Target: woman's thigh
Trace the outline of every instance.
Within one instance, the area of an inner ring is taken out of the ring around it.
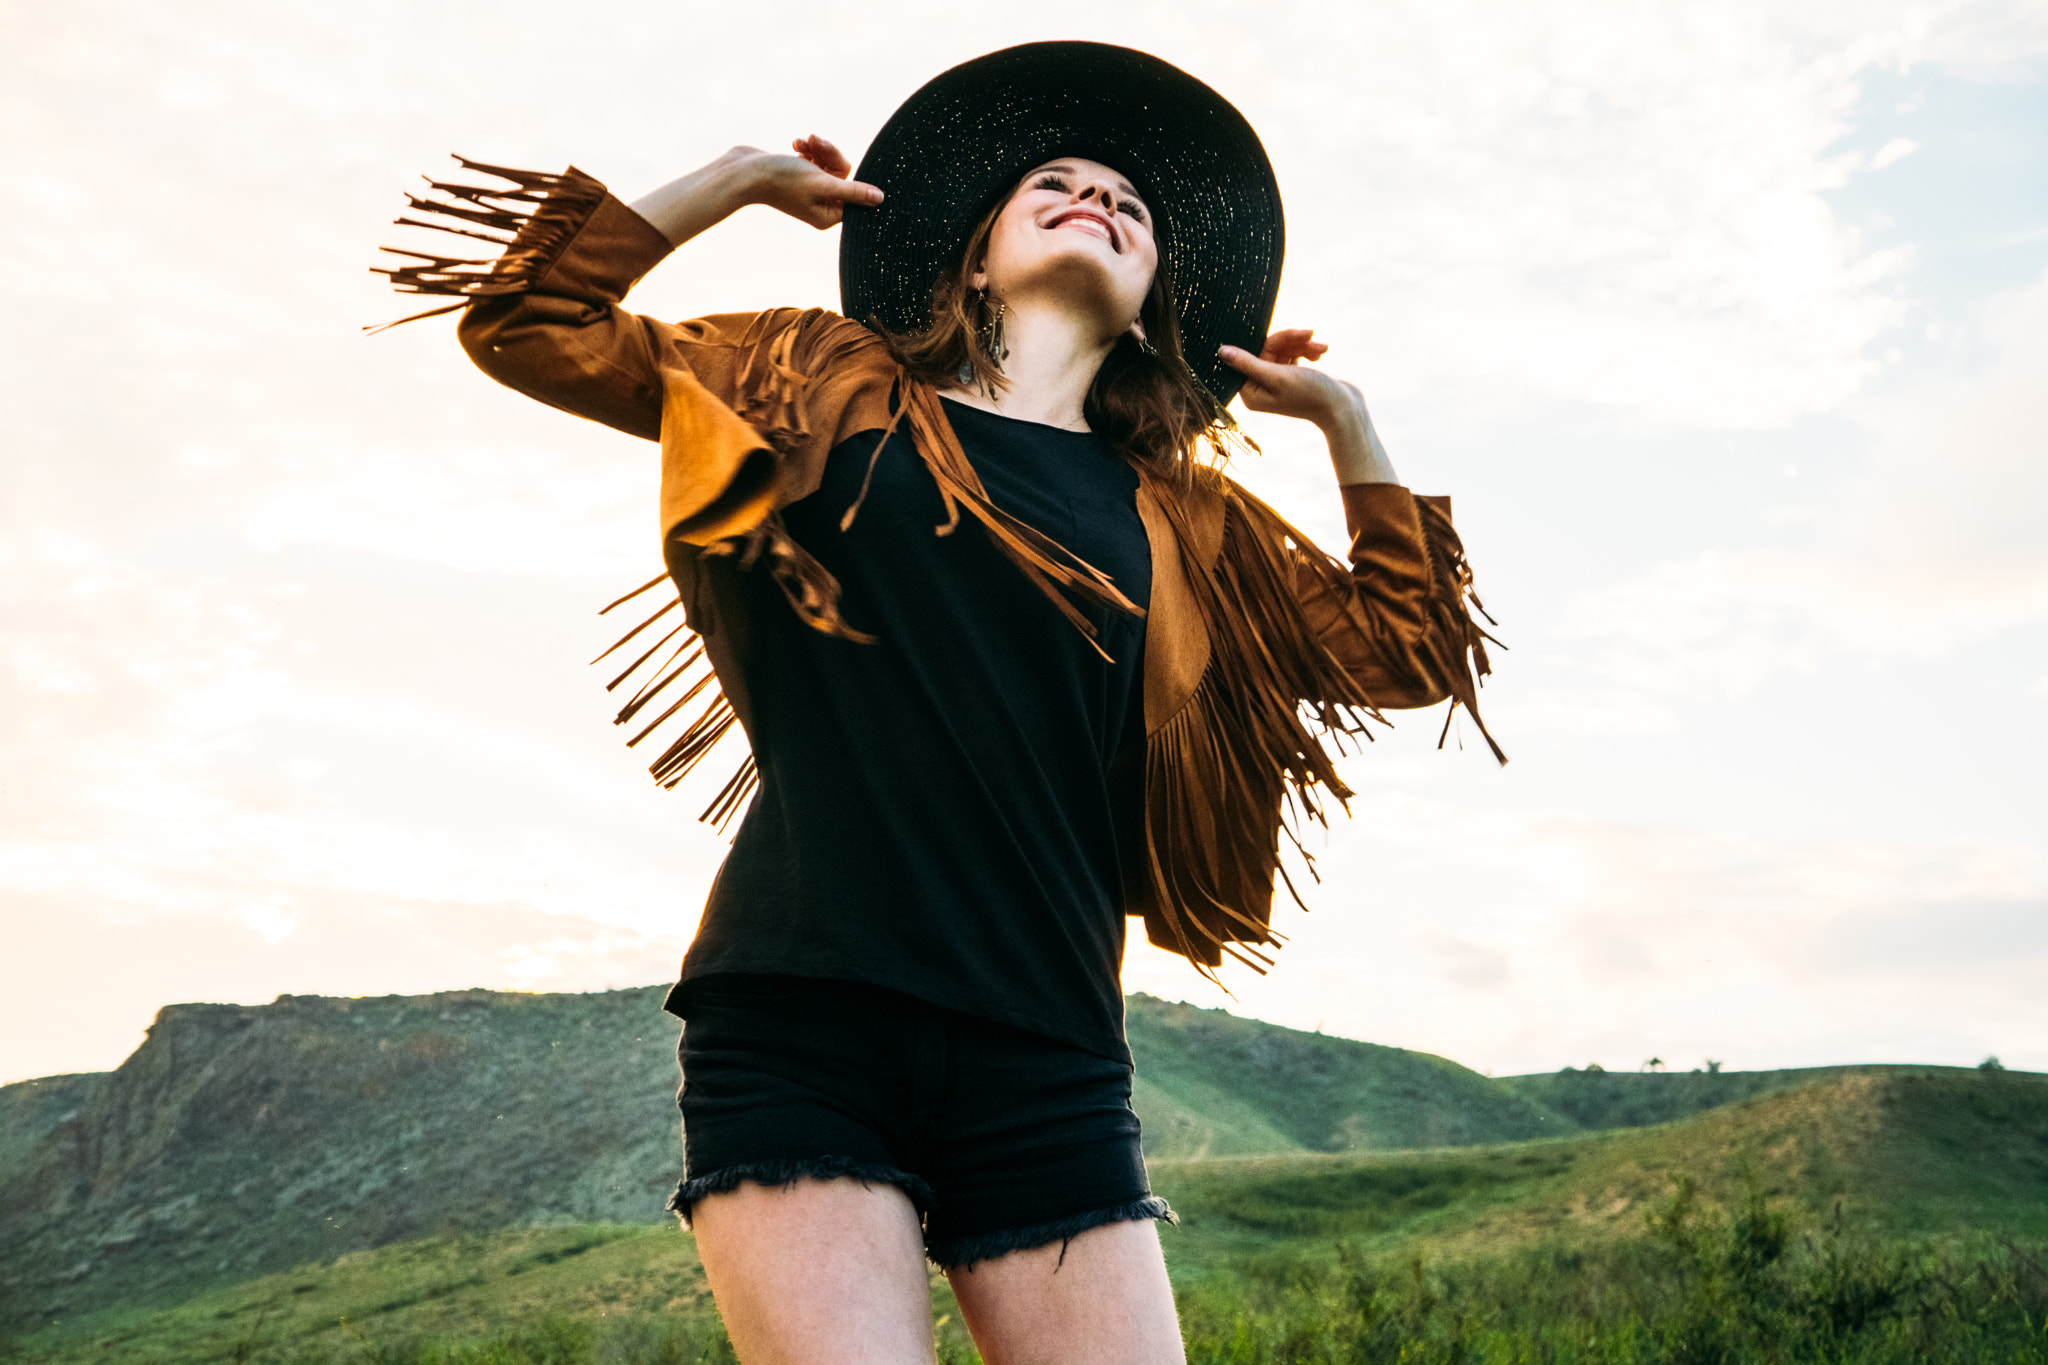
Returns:
[[[849,1365],[928,1365],[934,1358],[924,1247],[918,1214],[909,1199],[895,1187],[845,1179],[802,1179],[783,1187],[744,1183],[731,1191],[697,1198],[691,1211],[700,1259],[742,1365],[811,1365],[827,1361]]]
[[[1155,1225],[1150,1221],[1125,1221],[1095,1227],[1064,1242],[1018,1251],[947,1272],[965,1321],[988,1365],[1183,1365],[1185,1358],[1175,1308]]]

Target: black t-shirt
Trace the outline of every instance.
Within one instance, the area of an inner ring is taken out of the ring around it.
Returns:
[[[935,535],[945,509],[905,427],[885,443],[852,529],[838,525],[865,477],[880,433],[857,434],[831,452],[819,491],[785,510],[787,530],[839,579],[845,619],[878,639],[870,645],[830,637],[801,624],[767,574],[741,574],[750,626],[746,665],[760,784],[715,884],[671,1007],[687,1015],[689,981],[719,972],[776,973],[863,981],[1125,1058],[1119,974],[1124,927],[1107,770],[1124,746],[1142,741],[1143,618],[1086,605],[1108,663],[968,517],[950,536]],[[1136,473],[1103,437],[1003,417],[948,401],[945,411],[992,500],[1108,575],[1141,608],[1150,598],[1150,547],[1135,506]]]

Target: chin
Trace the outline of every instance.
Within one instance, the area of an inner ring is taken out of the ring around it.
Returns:
[[[1073,242],[1048,242],[1032,261],[1015,263],[1014,268],[1002,272],[1008,286],[998,291],[1013,298],[1027,293],[1051,295],[1109,316],[1128,318],[1136,313],[1150,287],[1150,273],[1137,279],[1106,242],[1077,233]]]

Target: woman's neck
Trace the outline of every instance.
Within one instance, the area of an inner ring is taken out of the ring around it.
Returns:
[[[1022,305],[1006,309],[1003,321],[1003,343],[1007,352],[1000,365],[1007,385],[989,394],[976,387],[950,387],[943,392],[949,399],[1005,416],[1078,431],[1089,430],[1084,414],[1085,397],[1116,338],[1102,339],[1099,322],[1065,311]]]

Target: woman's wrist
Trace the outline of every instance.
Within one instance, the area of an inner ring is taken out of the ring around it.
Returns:
[[[1353,391],[1346,394],[1317,425],[1325,435],[1334,471],[1340,484],[1373,483],[1398,483],[1399,479],[1373,425],[1363,399]]]
[[[634,201],[630,207],[666,237],[676,247],[751,203],[758,202],[761,184],[760,165],[763,154],[756,149],[736,147],[699,169],[677,179]]]

